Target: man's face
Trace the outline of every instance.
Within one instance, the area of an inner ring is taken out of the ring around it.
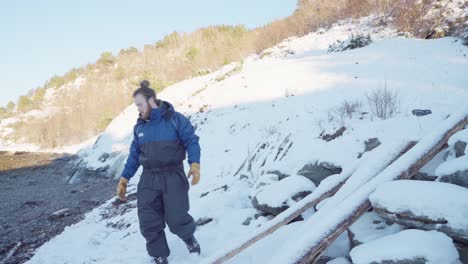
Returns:
[[[150,114],[151,108],[148,101],[142,94],[137,94],[134,98],[134,102],[138,109],[138,111],[141,115],[141,116],[144,120],[148,120]]]

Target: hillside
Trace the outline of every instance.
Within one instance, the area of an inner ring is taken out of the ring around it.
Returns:
[[[257,54],[251,54],[242,61],[228,64],[215,71],[170,85],[158,94],[158,98],[171,102],[176,110],[188,115],[199,136],[202,150],[200,184],[190,187],[190,212],[198,222],[196,235],[202,246],[202,256],[190,256],[182,242],[166,228],[166,233],[171,250],[169,261],[173,263],[209,263],[213,257],[273,221],[279,210],[293,206],[308,194],[315,192],[331,181],[352,171],[370,172],[409,142],[422,140],[459,113],[466,116],[468,95],[467,59],[468,49],[459,38],[418,39],[394,26],[387,16],[372,15],[357,19],[348,19],[314,31],[301,37],[291,37]],[[399,205],[398,193],[418,195],[414,213],[425,213],[431,219],[438,219],[440,210],[449,218],[448,227],[457,227],[460,231],[455,235],[445,230],[432,231],[410,230],[406,224],[389,221],[375,210],[367,212],[338,238],[323,254],[323,263],[368,263],[393,255],[401,259],[424,258],[430,263],[460,263],[460,253],[468,250],[459,243],[467,233],[467,188],[460,182],[442,183],[445,176],[468,171],[466,156],[467,128],[450,138],[449,146],[421,170],[414,185],[388,185],[373,193],[373,207],[407,209]],[[144,237],[140,236],[134,195],[142,168],[129,184],[130,200],[126,205],[114,206],[112,200],[88,214],[84,220],[67,228],[59,235],[38,249],[29,263],[151,263],[146,253]],[[125,163],[137,113],[135,105],[128,105],[96,139],[77,152],[86,168],[119,177]],[[296,252],[305,240],[311,227],[307,225],[321,209],[332,210],[335,199],[328,207],[327,200],[302,214],[301,218],[281,228],[226,263],[293,263]],[[430,114],[418,116],[412,113],[415,109],[430,110]],[[350,196],[356,186],[350,182],[345,189]],[[76,182],[87,175],[75,174]],[[426,241],[431,241],[430,247],[421,247]],[[439,187],[424,186],[423,181]]]
[[[291,16],[255,29],[247,29],[241,25],[232,26],[222,25],[208,27],[189,33],[175,32],[154,43],[148,43],[142,51],[132,47],[123,48],[117,55],[105,51],[94,64],[82,65],[72,69],[62,76],[55,76],[39,87],[32,89],[26,94],[4,107],[0,107],[0,148],[5,149],[46,150],[80,143],[102,132],[113,119],[131,103],[131,94],[141,79],[148,79],[158,91],[183,80],[213,72],[223,66],[233,62],[240,63],[251,54],[260,54],[266,49],[292,36],[302,36],[320,28],[326,28],[339,20],[361,17],[365,15],[376,14],[383,17],[381,27],[390,22],[395,29],[416,38],[426,39],[454,36],[466,39],[467,18],[466,3],[460,0],[428,1],[401,1],[375,0],[357,1],[353,0],[337,1],[314,0],[298,2],[297,8]]]

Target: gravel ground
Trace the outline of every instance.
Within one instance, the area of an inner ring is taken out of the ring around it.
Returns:
[[[117,179],[104,179],[86,183],[68,184],[68,180],[75,168],[76,160],[75,156],[52,153],[0,152],[0,264],[23,263],[33,255],[35,249],[63,231],[65,227],[80,221],[85,213],[90,211],[115,195],[115,190],[117,183]],[[64,215],[55,217],[50,215],[61,209],[68,209]]]

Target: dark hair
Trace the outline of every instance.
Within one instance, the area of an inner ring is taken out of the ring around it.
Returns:
[[[140,87],[134,91],[133,96],[134,97],[139,94],[143,95],[148,101],[150,99],[148,98],[154,97],[154,99],[156,99],[156,95],[155,91],[151,88],[149,87],[150,83],[150,82],[146,80],[142,80],[140,84]]]

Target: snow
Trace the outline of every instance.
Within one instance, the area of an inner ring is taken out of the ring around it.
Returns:
[[[437,264],[441,263],[454,264],[462,263],[458,260],[459,255],[455,247],[452,242],[452,239],[443,233],[436,231],[426,231],[411,229],[407,229],[395,234],[389,235],[381,238],[358,246],[352,249],[350,253],[353,263],[360,264],[381,263],[385,260],[401,261],[416,258],[424,258],[428,264]]]
[[[326,264],[351,264],[350,261],[343,257],[339,257],[327,262]]]
[[[435,175],[439,176],[448,175],[452,174],[458,171],[463,171],[468,170],[468,155],[462,155],[464,156],[447,161],[443,163],[436,169],[435,174]]]
[[[416,215],[423,215],[435,220],[438,219],[444,219],[448,221],[447,225],[457,229],[468,230],[468,189],[460,186],[448,183],[440,182],[417,181],[411,180],[399,180],[392,182],[387,182],[379,186],[369,197],[372,204],[380,208],[384,208],[391,212],[400,212],[409,211]]]
[[[452,38],[429,40],[407,39],[399,36],[390,28],[370,26],[375,16],[359,20],[341,22],[327,30],[321,30],[302,37],[291,38],[273,48],[273,53],[262,58],[254,54],[245,59],[240,70],[237,63],[230,64],[217,71],[172,85],[158,94],[159,98],[173,103],[177,111],[186,114],[197,128],[202,150],[201,163],[201,178],[199,184],[190,187],[190,214],[196,219],[207,217],[214,219],[205,225],[197,227],[196,236],[202,247],[202,256],[189,256],[181,240],[166,229],[166,234],[171,251],[169,261],[173,263],[210,263],[230,250],[243,244],[246,240],[271,228],[300,208],[319,197],[355,173],[346,186],[335,198],[326,200],[315,214],[313,208],[302,214],[304,220],[285,225],[230,260],[229,263],[289,263],[302,254],[301,249],[322,237],[323,231],[333,227],[343,216],[343,212],[351,212],[355,205],[365,200],[380,183],[391,180],[411,162],[417,159],[428,149],[422,148],[440,138],[440,125],[450,126],[467,111],[455,116],[466,104],[468,97],[468,81],[465,71],[468,61],[464,55],[468,52],[467,48]],[[139,232],[136,208],[124,214],[105,220],[98,215],[107,207],[104,205],[87,214],[84,220],[65,229],[62,233],[39,248],[29,263],[147,263],[151,260],[146,253],[144,239]],[[249,225],[243,225],[244,220],[259,212],[253,208],[249,195],[259,193],[268,186],[259,186],[261,181],[274,184],[278,179],[267,172],[275,168],[293,178],[305,163],[327,161],[343,168],[343,173],[327,177],[307,196],[270,221],[266,216],[253,219]],[[88,142],[77,152],[91,169],[110,165],[118,178],[124,164],[137,115],[135,106],[129,105],[99,137],[96,143]],[[383,87],[384,83],[399,92],[401,109],[396,116],[382,121],[370,113],[357,115],[341,120],[328,120],[329,112],[345,100],[363,100],[363,111],[369,112],[365,99],[366,93]],[[338,40],[347,39],[351,33],[369,33],[375,42],[363,48],[341,52],[327,53],[328,46]],[[346,236],[342,234],[325,253],[330,256],[343,257],[350,251]],[[391,157],[411,140],[421,141],[422,145],[411,150],[404,159],[386,167]],[[327,143],[318,137],[322,131],[336,131],[342,125],[348,127],[341,137]],[[358,154],[363,152],[363,141],[376,136],[383,145],[357,159]],[[434,114],[418,118],[410,114],[414,108],[430,108]],[[132,225],[127,229],[118,230],[105,226],[108,222],[124,221]],[[128,193],[135,192],[142,168],[129,182]],[[113,154],[104,163],[98,159],[104,152]],[[210,191],[227,185],[227,190]],[[218,77],[230,74],[223,81]]]
[[[377,213],[373,212],[366,212],[348,228],[354,235],[353,239],[363,243],[366,243],[384,236],[396,233],[404,229],[404,227],[398,224],[394,223],[388,225],[384,219],[380,217]]]
[[[454,152],[450,152],[446,161],[442,163],[435,169],[434,174],[440,178],[440,176],[448,175],[456,173],[458,171],[464,171],[468,170],[468,155],[466,155],[468,152],[468,146],[465,148],[465,155],[455,158]],[[453,149],[454,146],[457,141],[468,142],[468,129],[465,128],[452,136],[448,142],[449,146]]]
[[[315,184],[305,177],[300,175],[292,175],[268,186],[261,191],[256,197],[260,205],[261,204],[265,204],[274,207],[282,207],[284,202],[289,205],[293,204],[296,202],[290,198],[299,193],[308,191],[311,192],[316,188]]]
[[[404,173],[413,164],[429,151],[444,135],[447,130],[453,127],[468,116],[468,105],[464,105],[458,113],[452,115],[435,128],[423,138],[412,148],[400,158],[391,164],[374,178],[357,190],[344,201],[333,207],[328,210],[321,209],[304,223],[309,228],[306,234],[302,234],[299,238],[294,237],[295,242],[294,247],[286,246],[285,251],[280,254],[276,254],[271,257],[281,263],[293,263],[305,255],[308,249],[319,242],[341,222],[348,218],[359,206],[367,200],[369,196],[376,188],[380,184],[397,179],[398,176]],[[324,205],[327,206],[329,202]]]

